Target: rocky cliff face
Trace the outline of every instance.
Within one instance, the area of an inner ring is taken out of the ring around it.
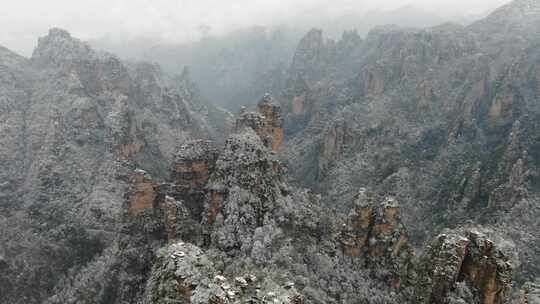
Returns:
[[[539,155],[538,56],[536,34],[526,30],[539,21],[536,1],[517,0],[469,27],[445,25],[423,30],[406,30],[390,27],[375,29],[363,40],[354,31],[345,33],[340,41],[325,40],[320,30],[312,30],[301,42],[290,69],[282,108],[268,94],[259,102],[257,112],[242,110],[230,136],[211,142],[216,132],[186,70],[178,77],[165,76],[156,65],[145,63],[128,64],[111,55],[97,52],[64,31],[56,28],[40,40],[32,58],[26,59],[0,47],[0,242],[0,303],[470,303],[501,304],[509,301],[534,302],[537,293],[534,282],[539,275],[538,209]],[[321,193],[300,188],[286,172],[293,172],[299,181]]]
[[[63,241],[64,251],[55,253],[61,258],[78,261],[68,266],[50,259],[41,248],[24,251],[15,247],[8,247],[0,265],[4,270],[0,278],[10,303],[133,303],[244,303],[351,303],[357,301],[372,303],[412,302],[423,295],[424,289],[417,287],[425,281],[434,283],[434,289],[444,285],[451,292],[458,283],[452,278],[438,278],[416,261],[408,240],[409,236],[401,220],[399,204],[391,197],[382,198],[363,189],[359,193],[348,216],[335,213],[314,193],[290,185],[275,151],[279,149],[283,132],[279,108],[266,96],[259,105],[259,113],[241,113],[236,125],[236,132],[227,139],[223,146],[204,140],[186,141],[172,153],[168,177],[163,180],[152,176],[153,166],[137,156],[144,153],[148,143],[130,146],[136,148],[122,149],[128,143],[147,138],[140,131],[124,136],[119,144],[109,146],[114,158],[105,164],[110,171],[110,186],[117,186],[118,204],[111,206],[117,215],[94,209],[110,221],[109,232],[96,232],[85,227],[80,215],[73,216],[69,222],[60,222],[60,228],[49,221],[43,221],[55,236]],[[493,286],[492,267],[505,260],[505,255],[498,251],[487,264],[479,260],[477,253],[463,258],[463,265],[468,265],[458,281],[469,283],[475,294],[496,301],[505,298],[510,278],[505,269],[498,272]],[[21,212],[1,222],[9,238],[23,227],[20,222],[15,230],[7,228],[13,221],[23,219],[28,226],[29,240],[34,223],[48,205],[28,209],[38,215]],[[12,279],[21,269],[12,253],[18,252],[34,257],[29,268],[22,268],[21,281]],[[58,281],[35,277],[38,261],[47,262],[37,270],[62,275]],[[128,129],[120,123],[118,130],[137,130],[135,116],[130,116]],[[124,97],[123,107],[130,107],[129,97]],[[66,177],[56,174],[58,182]],[[58,244],[50,240],[42,245]],[[508,280],[498,280],[503,275],[508,276]],[[99,222],[91,220],[97,229]],[[59,139],[63,133],[55,133]]]
[[[266,279],[260,280],[255,275],[247,273],[243,275],[229,278],[219,274],[212,262],[201,249],[193,245],[180,242],[171,245],[162,252],[158,258],[153,269],[147,292],[146,303],[194,303],[206,304],[217,303],[277,303],[298,304],[305,303],[301,295],[296,291],[292,282],[281,284]]]
[[[129,199],[129,210],[133,215],[150,208],[155,195],[153,185],[145,175],[131,172],[133,167],[140,167],[156,177],[167,175],[177,145],[191,138],[209,137],[213,132],[189,93],[192,89],[160,72],[159,67],[147,63],[127,64],[112,55],[97,52],[62,29],[51,29],[47,36],[41,38],[31,59],[22,58],[5,49],[0,51],[0,67],[2,82],[0,86],[1,129],[0,172],[2,179],[0,190],[0,202],[2,230],[0,253],[11,272],[19,275],[3,278],[13,283],[2,296],[9,303],[41,303],[93,261],[103,258],[102,263],[112,263],[108,256],[111,251],[118,250],[115,239],[122,222],[124,196],[134,178],[136,191]]]
[[[281,115],[281,107],[273,102],[272,97],[267,93],[258,104],[258,113],[254,112],[248,112],[245,108],[241,109],[240,118],[236,121],[235,128],[235,132],[240,132],[245,128],[250,128],[254,130],[264,143],[264,145],[270,148],[275,152],[276,152],[280,149],[283,142],[284,134],[283,121]]]
[[[457,288],[471,288],[472,299],[478,299],[480,303],[488,304],[495,303],[505,303],[509,295],[512,286],[513,266],[509,260],[492,241],[478,231],[474,230],[454,231],[438,235],[427,247],[421,259],[419,270],[420,282],[417,286],[416,296],[419,303],[446,303],[449,297],[455,297]],[[460,281],[463,286],[457,287]]]
[[[208,141],[195,140],[187,143],[181,147],[176,154],[176,156],[172,171],[171,178],[174,184],[175,193],[174,196],[177,199],[182,201],[188,207],[193,218],[200,220],[202,214],[204,209],[203,201],[206,195],[205,188],[211,175],[214,171],[218,155],[217,149],[214,147],[215,143]]]
[[[401,202],[403,223],[409,228],[410,241],[417,247],[446,227],[454,227],[471,222],[481,223],[498,231],[507,238],[515,239],[525,265],[516,271],[523,280],[532,280],[538,276],[538,262],[529,256],[538,256],[538,248],[529,244],[535,237],[530,234],[539,226],[533,219],[539,214],[534,206],[538,204],[536,151],[538,134],[535,122],[539,113],[536,69],[538,58],[535,46],[539,41],[535,31],[531,31],[539,21],[538,2],[516,0],[502,7],[485,19],[466,27],[448,24],[421,30],[413,30],[385,27],[374,29],[364,40],[345,38],[337,42],[325,41],[318,30],[310,33],[300,43],[291,68],[289,88],[284,92],[285,125],[290,128],[280,155],[294,175],[305,185],[321,191],[324,201],[342,213],[347,212],[359,186],[366,187],[383,196],[392,194]]]
[[[348,222],[350,228],[340,232],[338,225],[346,220],[339,216],[335,217],[322,206],[318,197],[306,191],[290,186],[284,178],[281,165],[269,146],[265,146],[263,139],[252,128],[244,128],[226,140],[224,147],[217,152],[208,141],[192,141],[180,147],[170,182],[156,183],[146,173],[139,170],[134,173],[130,192],[126,197],[126,226],[130,230],[127,235],[135,234],[141,242],[126,244],[130,250],[142,250],[141,245],[171,244],[162,249],[152,267],[151,273],[141,272],[141,279],[148,277],[147,288],[133,290],[149,303],[164,303],[168,301],[211,303],[235,303],[249,300],[255,303],[277,302],[282,303],[338,303],[340,298],[347,302],[359,297],[367,300],[375,293],[378,298],[388,301],[398,297],[401,277],[406,278],[408,264],[399,262],[411,258],[406,249],[406,238],[398,236],[405,233],[400,221],[395,201],[387,200],[369,216],[369,256],[351,255],[344,242],[344,233],[357,233],[355,219]],[[149,267],[151,259],[140,257],[131,262],[140,267]],[[205,208],[199,216],[186,202],[198,203]],[[393,287],[378,280],[389,277],[396,278]],[[199,194],[186,196],[186,183]],[[365,290],[360,292],[350,289],[357,284],[365,285]],[[384,292],[390,288],[399,288],[389,297]],[[145,205],[133,214],[132,205]],[[372,278],[370,272],[376,270],[378,275]],[[146,204],[146,198],[154,200]],[[144,204],[132,203],[144,200]]]
[[[471,302],[481,298],[482,303],[501,303],[509,297],[514,265],[498,246],[484,235],[472,230],[451,231],[436,238],[426,248],[422,257],[416,258],[408,240],[408,233],[400,218],[399,204],[393,197],[382,198],[364,189],[359,190],[348,217],[333,214],[322,205],[318,197],[289,185],[284,178],[279,161],[253,129],[245,128],[227,138],[223,148],[216,152],[207,141],[193,141],[181,147],[178,154],[183,163],[188,159],[210,164],[200,180],[200,174],[173,176],[172,183],[153,186],[157,191],[147,220],[138,216],[137,225],[145,222],[143,233],[147,238],[159,231],[166,231],[169,245],[160,250],[150,273],[143,297],[147,303],[239,303],[246,301],[253,303],[348,303],[356,299],[394,303],[398,301],[430,303],[445,303],[449,299]],[[189,183],[196,180],[204,210],[199,219],[172,196],[181,197],[187,177]],[[144,191],[138,191],[141,178],[133,180],[133,193],[145,195]],[[147,230],[152,221],[154,229]]]
[[[363,189],[361,189],[354,202],[354,206],[350,213],[347,224],[343,230],[341,240],[345,255],[352,257],[359,257],[363,258],[367,266],[374,268],[381,266],[386,267],[392,266],[395,272],[393,282],[394,286],[399,288],[401,284],[401,279],[406,277],[409,265],[414,254],[408,246],[408,237],[407,232],[400,220],[399,205],[395,199],[391,198],[387,198],[377,203],[374,194]]]

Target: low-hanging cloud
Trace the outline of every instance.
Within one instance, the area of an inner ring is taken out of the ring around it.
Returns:
[[[46,1],[26,0],[2,0],[0,4],[0,44],[25,55],[29,55],[36,43],[37,37],[44,35],[49,28],[54,27],[66,28],[76,36],[86,40],[104,37],[131,39],[141,37],[157,39],[174,42],[182,42],[197,39],[205,32],[209,31],[214,34],[221,34],[251,25],[264,25],[293,24],[297,18],[310,17],[333,17],[352,12],[364,12],[372,10],[387,10],[394,9],[407,5],[413,5],[440,15],[460,15],[477,14],[491,10],[510,0],[284,0],[101,0],[84,1],[76,0],[50,0]]]

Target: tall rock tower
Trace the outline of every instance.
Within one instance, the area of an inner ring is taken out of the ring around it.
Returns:
[[[281,107],[273,102],[273,98],[269,94],[265,94],[261,101],[258,104],[258,112],[249,112],[241,109],[240,116],[236,122],[235,128],[235,132],[238,133],[244,128],[248,127],[254,130],[261,139],[266,147],[270,148],[275,152],[279,151],[282,144],[284,135],[283,128],[283,121],[281,115]]]

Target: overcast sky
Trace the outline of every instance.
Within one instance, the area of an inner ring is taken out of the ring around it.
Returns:
[[[335,16],[353,11],[363,12],[376,9],[385,10],[395,9],[407,5],[414,5],[435,13],[442,17],[457,15],[474,15],[484,13],[510,1],[508,0],[0,0],[0,44],[24,55],[29,55],[37,42],[37,37],[42,36],[52,27],[60,27],[68,30],[75,36],[84,40],[100,38],[104,36],[129,38],[152,37],[175,42],[181,42],[197,39],[200,35],[201,24],[209,26],[215,35],[250,25],[262,25],[293,24],[295,18],[310,14],[317,14]]]

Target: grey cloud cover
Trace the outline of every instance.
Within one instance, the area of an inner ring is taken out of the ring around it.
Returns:
[[[189,41],[200,37],[202,24],[208,26],[214,34],[220,34],[250,25],[294,24],[294,20],[308,15],[335,16],[353,11],[359,12],[394,9],[407,5],[414,5],[442,16],[449,15],[465,15],[482,13],[508,2],[508,0],[358,0],[278,0],[236,0],[232,1],[212,0],[97,0],[90,1],[71,0],[1,0],[0,37],[0,44],[28,56],[35,45],[37,37],[45,34],[48,28],[56,26],[67,29],[76,36],[85,39],[93,39],[105,36],[126,38],[149,37],[175,42]]]

